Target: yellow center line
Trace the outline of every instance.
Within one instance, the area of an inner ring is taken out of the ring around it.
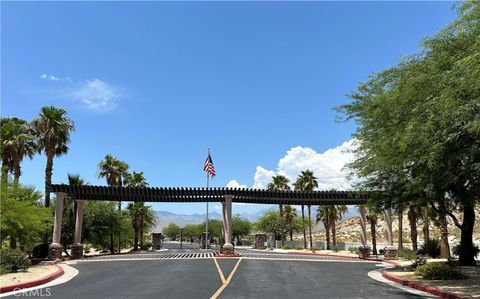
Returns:
[[[221,279],[223,285],[225,282],[225,278],[223,273],[215,257],[213,257],[213,259],[217,268],[219,274]]]
[[[237,269],[242,259],[242,257],[240,257],[235,266],[225,281],[222,285],[215,293],[210,299],[216,299],[228,285]]]

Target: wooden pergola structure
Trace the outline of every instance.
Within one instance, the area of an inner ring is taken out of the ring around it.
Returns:
[[[60,243],[63,203],[64,196],[68,196],[77,202],[75,233],[75,242],[72,246],[72,256],[81,257],[83,253],[83,246],[81,241],[83,218],[83,205],[85,200],[125,201],[131,202],[222,202],[222,220],[225,237],[224,251],[233,253],[232,236],[232,203],[280,204],[301,205],[335,205],[339,204],[354,205],[359,205],[361,220],[361,235],[362,245],[366,246],[366,222],[364,205],[367,201],[370,194],[366,192],[344,191],[271,191],[258,189],[236,188],[183,188],[161,187],[118,187],[85,185],[81,186],[73,186],[61,184],[52,184],[49,191],[56,194],[56,204],[53,240],[51,247],[51,258],[55,259],[60,257],[62,247]],[[386,218],[391,219],[391,211],[385,211]],[[391,236],[391,220],[390,223],[390,231],[386,234]]]

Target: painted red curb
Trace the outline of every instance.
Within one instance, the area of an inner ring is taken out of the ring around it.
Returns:
[[[47,283],[59,277],[64,274],[64,272],[63,268],[57,265],[54,265],[57,267],[57,271],[44,277],[35,280],[14,284],[3,286],[0,287],[0,293],[3,293],[32,287]]]
[[[405,286],[418,290],[430,293],[441,298],[454,299],[463,299],[466,297],[463,297],[457,294],[452,293],[435,288],[423,285],[417,282],[400,278],[393,275],[386,270],[382,270],[382,276],[387,279]]]

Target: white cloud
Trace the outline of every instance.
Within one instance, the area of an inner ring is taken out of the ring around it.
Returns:
[[[227,183],[226,187],[231,188],[247,188],[247,186],[245,185],[241,185],[238,181],[234,180],[232,180],[228,183]]]
[[[43,74],[39,76],[41,77],[40,78],[45,80],[61,82],[71,82],[71,79],[68,77],[61,77],[55,76],[51,74]]]
[[[120,93],[114,87],[107,83],[98,79],[94,79],[90,80],[87,80],[83,83],[77,89],[72,92],[72,97],[77,100],[84,104],[89,109],[98,112],[105,112],[113,110],[118,104],[118,100]]]
[[[276,171],[266,169],[260,166],[256,166],[256,171],[254,175],[254,183],[252,188],[265,189],[274,175],[284,175],[293,183],[301,172],[308,169],[314,172],[314,175],[318,178],[319,190],[328,190],[332,189],[343,190],[351,190],[355,179],[350,180],[348,177],[348,171],[344,166],[353,161],[354,155],[352,151],[356,146],[356,141],[353,139],[343,143],[339,146],[329,149],[323,153],[319,153],[312,148],[299,146],[294,147],[287,151],[286,155],[279,160]],[[231,180],[229,184],[233,183],[240,184],[235,180]]]

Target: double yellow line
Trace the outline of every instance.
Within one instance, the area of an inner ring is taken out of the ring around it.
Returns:
[[[215,292],[210,299],[216,299],[228,285],[237,269],[242,259],[241,256],[235,265],[233,269],[226,279],[225,278],[224,274],[221,269],[215,257],[213,257],[213,259],[214,261],[220,276],[220,278],[222,282],[222,286]]]

